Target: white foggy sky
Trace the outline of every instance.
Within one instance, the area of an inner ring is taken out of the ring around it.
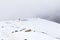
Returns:
[[[7,19],[15,19],[20,17],[21,18],[32,17],[36,17],[37,15],[41,16],[45,16],[49,15],[49,16],[56,12],[57,9],[58,11],[60,7],[59,3],[60,4],[60,2],[59,2],[60,0],[4,0],[0,0],[0,20]]]

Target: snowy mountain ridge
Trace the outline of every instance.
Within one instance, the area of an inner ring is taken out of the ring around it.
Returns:
[[[58,40],[59,39],[60,40],[60,24],[48,21],[43,19],[37,18],[27,18],[29,19],[18,21],[20,20],[7,21],[1,21],[0,24],[0,40]]]

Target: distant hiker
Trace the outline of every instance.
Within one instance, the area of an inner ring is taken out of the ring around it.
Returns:
[[[19,20],[20,22],[20,17]]]

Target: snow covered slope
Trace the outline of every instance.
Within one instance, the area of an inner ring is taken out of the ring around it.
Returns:
[[[56,40],[60,39],[60,24],[48,21],[43,19],[37,18],[30,18],[26,19],[22,19],[21,21],[15,20],[5,21],[1,21],[0,24],[0,40]]]

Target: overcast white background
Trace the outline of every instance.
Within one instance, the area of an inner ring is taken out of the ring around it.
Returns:
[[[60,0],[0,0],[0,20],[3,20],[8,19],[8,20],[12,19],[25,18],[38,17],[50,20],[58,22],[56,20],[57,17],[59,21],[60,19],[59,20],[60,16]]]

